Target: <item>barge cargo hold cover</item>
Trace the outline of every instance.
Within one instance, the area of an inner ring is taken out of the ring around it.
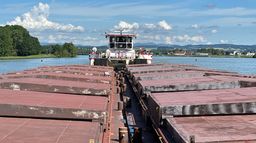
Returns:
[[[87,66],[75,65],[66,66],[42,67],[39,68],[1,75],[0,84],[0,143],[18,143],[22,142],[27,143],[101,143],[119,142],[119,128],[125,127],[125,123],[122,119],[122,113],[117,110],[118,94],[114,69],[110,67]],[[127,132],[122,133],[127,135]]]
[[[151,65],[128,65],[126,68],[126,75],[135,93],[136,97],[139,101],[144,117],[145,121],[152,125],[159,137],[160,142],[187,143],[251,143],[256,142],[256,126],[255,122],[256,116],[256,80],[255,76],[247,76],[232,72],[213,70],[190,65],[170,64],[153,64]]]
[[[256,143],[256,76],[241,75],[237,73],[203,68],[191,65],[169,64],[139,64],[137,65],[128,65],[124,68],[115,72],[113,67],[79,65],[59,66],[41,67],[24,71],[0,75],[0,143],[32,143],[36,142],[41,143],[110,143],[114,142],[125,143],[226,143]]]

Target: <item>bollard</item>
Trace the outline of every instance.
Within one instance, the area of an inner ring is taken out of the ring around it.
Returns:
[[[131,99],[128,97],[124,97],[124,101],[125,107],[130,108],[131,106]]]
[[[120,87],[120,95],[123,96],[124,91],[123,87]]]
[[[195,137],[196,136],[193,135],[189,136],[190,143],[195,143]]]
[[[124,96],[126,92],[126,84],[120,83],[120,87],[119,85],[120,89],[120,92],[121,96]]]
[[[122,111],[124,106],[123,107],[123,102],[122,101],[118,101],[118,111]]]
[[[116,87],[116,93],[119,94],[120,94],[120,87]]]
[[[142,128],[134,127],[134,134],[132,138],[132,142],[135,143],[142,143]]]
[[[118,80],[116,80],[116,86],[119,86],[120,85],[120,81]]]
[[[125,80],[123,76],[120,80],[120,82],[124,84],[125,82]]]
[[[125,84],[123,84],[124,91],[126,91],[127,87],[127,85]]]
[[[121,77],[124,77],[124,75],[122,71],[120,74]]]
[[[128,132],[127,127],[120,127],[119,130],[119,143],[128,143]]]

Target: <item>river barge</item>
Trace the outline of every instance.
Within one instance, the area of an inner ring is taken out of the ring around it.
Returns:
[[[150,65],[128,65],[125,72],[130,85],[132,86],[136,98],[139,102],[145,122],[152,126],[159,139],[159,142],[165,143],[169,142],[178,143],[227,143],[256,142],[256,135],[255,131],[256,127],[255,120],[256,122],[256,76],[251,76],[241,75],[237,73],[207,69],[191,65],[167,64],[154,64]]]
[[[89,56],[90,64],[91,65],[107,66],[111,66],[121,69],[118,67],[125,67],[125,65],[136,64],[151,64],[152,62],[152,52],[148,51],[143,48],[138,49],[137,52],[134,48],[134,41],[132,41],[136,38],[136,34],[123,33],[122,31],[119,33],[106,33],[105,36],[108,40],[108,47],[106,51],[102,53],[98,52],[96,47],[92,48],[92,50]]]
[[[49,66],[17,72],[0,75],[0,138],[1,142],[8,143],[31,142],[46,143],[82,143],[86,142],[91,143],[138,143],[211,143],[215,142],[222,143],[227,143],[256,142],[256,114],[256,77],[238,74],[239,73],[207,69],[191,65],[169,64],[135,64],[131,65],[127,65],[122,69],[115,72],[114,67],[104,66],[77,65],[61,66]]]

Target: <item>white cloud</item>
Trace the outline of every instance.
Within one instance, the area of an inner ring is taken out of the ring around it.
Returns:
[[[48,41],[47,39],[48,43],[57,43],[56,40],[58,38],[54,37],[56,36],[50,35],[48,37]]]
[[[154,29],[158,27],[154,24],[144,24],[144,27],[148,29]]]
[[[204,42],[205,40],[203,36],[199,35],[200,36],[192,36],[191,39],[192,42]]]
[[[165,30],[171,30],[172,28],[173,27],[164,20],[163,20],[158,23],[159,27]]]
[[[202,32],[209,32],[210,31],[212,33],[217,33],[218,31],[217,32],[218,26],[216,25],[208,25],[208,23],[205,23],[205,25],[202,25],[194,24],[187,28],[189,29],[193,29],[200,30]]]
[[[168,36],[166,37],[165,38],[165,43],[168,44],[172,44],[172,37]]]
[[[219,32],[215,29],[211,30],[211,33],[215,33]]]
[[[63,34],[65,33],[61,34],[57,33],[59,34],[52,34],[48,35],[46,39],[47,39],[47,43],[62,43],[69,42],[76,43],[74,42],[76,39],[76,37],[69,36],[68,34]]]
[[[188,35],[185,35],[181,36],[174,36],[174,40],[178,42],[189,42],[190,41],[190,37]]]
[[[173,39],[177,42],[188,42],[186,43],[193,42],[198,43],[206,41],[205,40],[205,38],[203,36],[199,35],[194,36],[190,36],[186,34],[182,36],[174,36]]]
[[[135,30],[139,28],[139,24],[135,22],[131,24],[127,22],[123,21],[120,21],[118,25],[114,26],[115,30],[121,30],[125,32],[130,32]]]
[[[107,40],[103,37],[96,38],[91,36],[82,36],[79,34],[74,34],[70,35],[69,33],[61,33],[63,34],[57,33],[53,33],[51,34],[40,38],[40,40],[44,41],[45,43],[54,44],[62,44],[66,42],[71,42],[78,45],[105,45],[107,42]]]
[[[151,23],[140,24],[135,22],[133,23],[129,23],[124,21],[120,21],[117,25],[114,26],[114,30],[123,30],[125,32],[134,32],[134,31],[138,32],[138,31],[142,32],[143,30],[149,32],[150,29],[150,32],[155,31],[163,30],[168,31],[172,29],[171,25],[169,24],[164,20],[162,20],[155,24]]]
[[[220,40],[220,43],[223,44],[229,43],[228,42],[228,40]]]
[[[161,40],[161,37],[158,35],[144,35],[142,36],[141,34],[141,37],[137,37],[140,39],[145,41],[149,40],[147,41],[157,41]]]
[[[15,20],[6,23],[9,25],[20,25],[28,29],[33,30],[37,30],[41,31],[46,30],[68,31],[68,32],[79,31],[84,31],[84,28],[81,26],[75,26],[71,24],[62,24],[55,22],[49,21],[48,19],[50,12],[49,13],[50,7],[48,4],[39,3],[38,6],[34,6],[29,12],[25,13],[21,16],[16,17]]]
[[[190,26],[193,28],[196,29],[200,28],[199,27],[199,25],[198,24],[194,24]]]

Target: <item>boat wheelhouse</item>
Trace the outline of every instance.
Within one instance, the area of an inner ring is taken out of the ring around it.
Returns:
[[[108,48],[105,53],[97,53],[97,48],[94,47],[89,57],[90,59],[90,64],[92,65],[113,66],[117,66],[121,65],[122,66],[132,64],[151,64],[152,57],[152,53],[142,49],[137,54],[134,48],[134,41],[132,41],[136,38],[136,34],[125,34],[121,32],[119,33],[106,33],[105,37],[108,39]]]

